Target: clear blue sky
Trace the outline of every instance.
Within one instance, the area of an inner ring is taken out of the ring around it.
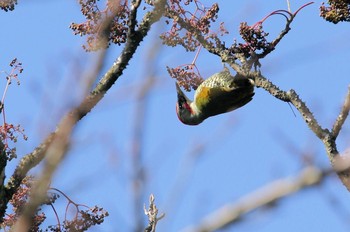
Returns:
[[[79,123],[73,137],[73,146],[55,176],[52,186],[64,191],[76,201],[91,206],[98,205],[109,211],[110,215],[101,226],[95,227],[93,231],[132,231],[134,219],[130,179],[133,174],[131,155],[137,91],[154,67],[157,81],[149,96],[145,120],[141,162],[146,168],[145,196],[143,202],[147,203],[148,195],[154,192],[159,210],[167,214],[166,218],[159,222],[159,231],[178,231],[186,226],[197,222],[204,216],[228,202],[234,202],[246,194],[276,179],[296,174],[303,166],[300,153],[311,155],[317,165],[327,168],[329,164],[322,144],[308,128],[298,113],[294,116],[289,106],[267,94],[264,90],[258,89],[252,102],[237,111],[211,118],[199,126],[191,127],[181,124],[175,115],[175,104],[176,98],[174,82],[166,72],[166,66],[175,66],[191,62],[194,56],[180,48],[169,48],[162,46],[153,64],[148,62],[152,46],[159,42],[157,35],[163,28],[164,24],[153,27],[148,38],[143,42],[124,74],[95,109]],[[94,53],[86,54],[81,47],[85,39],[74,35],[69,28],[70,22],[83,22],[78,4],[74,1],[20,1],[14,12],[0,12],[2,34],[0,48],[0,70],[8,70],[8,64],[15,56],[23,63],[24,69],[20,86],[12,85],[6,99],[6,114],[8,122],[22,125],[29,137],[27,142],[19,141],[17,150],[20,157],[33,150],[48,133],[54,129],[60,117],[73,105],[79,101],[80,89],[85,84],[80,75],[89,70]],[[284,90],[293,88],[309,106],[323,127],[330,127],[338,113],[350,83],[348,63],[350,59],[349,30],[348,24],[333,25],[318,17],[319,1],[300,12],[292,25],[292,29],[273,53],[261,61],[263,74]],[[303,191],[281,201],[276,207],[252,213],[244,221],[224,231],[257,231],[261,232],[282,231],[349,231],[350,227],[348,220],[350,213],[349,194],[336,177],[330,177],[321,186]],[[220,1],[220,21],[224,21],[227,28],[231,33],[225,37],[227,45],[235,38],[239,39],[237,29],[241,21],[247,21],[250,26],[272,11],[287,8],[286,1]],[[223,69],[219,59],[203,51],[197,63],[202,75],[206,77]],[[283,26],[283,17],[275,16],[266,22],[266,30],[275,36]],[[349,120],[347,121],[338,141],[339,152],[350,146]],[[108,69],[119,54],[121,47],[111,46],[104,71]],[[191,156],[193,147],[204,143],[204,151],[195,159]],[[290,1],[293,11],[306,2],[300,1]],[[11,174],[16,161],[13,161],[8,170],[7,175]],[[5,80],[1,74],[0,90],[4,88]],[[46,216],[53,217],[49,209]],[[191,99],[194,93],[188,93]]]

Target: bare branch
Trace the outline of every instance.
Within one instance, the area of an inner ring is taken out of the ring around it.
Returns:
[[[300,113],[309,127],[315,134],[317,137],[323,141],[326,137],[326,135],[330,133],[327,129],[323,129],[319,124],[313,115],[313,114],[306,105],[300,98],[297,94],[293,89],[292,89],[287,92],[287,95],[289,100],[296,108]]]
[[[155,204],[155,202],[154,204],[155,198],[153,194],[151,194],[149,200],[149,205],[150,203],[148,210],[147,210],[145,205],[144,207],[144,211],[146,216],[147,215],[149,222],[149,223],[145,229],[144,232],[156,232],[156,226],[159,220],[161,220],[165,215],[163,212],[158,218],[158,209]]]
[[[50,185],[51,179],[58,166],[64,158],[69,148],[71,134],[74,129],[76,124],[81,118],[81,113],[86,106],[82,104],[75,108],[63,118],[57,127],[56,131],[51,134],[41,146],[34,150],[34,152],[22,158],[21,162],[22,166],[17,166],[15,173],[12,177],[16,177],[15,181],[19,181],[21,177],[23,179],[29,170],[40,162],[46,157],[46,161],[42,173],[36,181],[32,189],[29,201],[24,209],[23,214],[19,219],[14,228],[19,231],[26,230],[26,228],[30,228],[32,217],[36,212],[37,208],[47,199],[47,191]],[[93,83],[93,81],[101,70],[103,64],[106,56],[106,50],[98,53],[98,59],[96,60],[95,65],[89,73],[88,71],[85,78],[88,83]],[[13,188],[11,189],[15,190],[17,189]]]
[[[319,124],[315,118],[312,113],[303,101],[299,97],[294,90],[290,90],[287,92],[281,90],[275,85],[264,77],[258,72],[253,72],[255,73],[249,75],[254,75],[255,85],[264,89],[272,95],[277,98],[283,101],[292,103],[302,116],[308,126],[315,134],[324,144],[329,160],[334,168],[335,160],[339,155],[335,141],[337,137],[327,129],[323,129]],[[350,167],[337,173],[342,182],[350,192]],[[344,112],[348,112],[347,107],[345,107]],[[346,105],[348,104],[346,99]]]
[[[333,137],[337,138],[340,131],[345,121],[348,116],[350,108],[350,85],[348,88],[348,92],[346,97],[342,108],[341,111],[338,116],[334,124],[332,129],[332,133]]]
[[[13,193],[16,191],[27,172],[41,162],[44,157],[48,156],[53,158],[43,170],[48,170],[52,168],[53,171],[46,175],[50,178],[52,173],[63,158],[68,148],[70,135],[76,124],[80,120],[95,107],[96,104],[102,99],[104,95],[112,86],[120,76],[143,39],[147,34],[152,24],[159,20],[163,12],[166,1],[164,0],[160,0],[155,3],[154,9],[146,14],[136,31],[131,28],[135,28],[136,18],[136,12],[138,8],[138,4],[133,5],[129,25],[129,29],[127,37],[127,42],[118,59],[107,72],[94,89],[81,103],[81,104],[67,114],[60,123],[57,130],[48,136],[45,141],[41,144],[31,153],[23,157],[7,184],[6,188],[7,190],[7,198],[4,203],[8,202]],[[43,194],[38,194],[38,199],[42,197],[49,186],[45,186],[48,180],[43,174],[41,189],[37,189]],[[6,204],[1,205],[0,216],[2,218],[6,208]],[[30,214],[38,205],[38,201],[35,200],[32,207],[30,207]],[[54,153],[60,154],[53,159]],[[97,74],[95,72],[94,77],[96,78]]]
[[[27,231],[31,226],[33,216],[36,212],[38,207],[47,199],[47,191],[49,187],[53,173],[54,173],[58,165],[64,157],[68,149],[70,141],[70,137],[75,125],[78,120],[78,114],[73,114],[65,117],[59,125],[54,137],[52,141],[49,145],[45,153],[46,161],[41,175],[37,181],[36,181],[31,190],[30,198],[24,209],[23,213],[14,226],[14,231]]]
[[[143,159],[143,147],[145,136],[144,138],[147,123],[146,122],[146,115],[147,111],[149,94],[154,86],[155,80],[154,73],[150,73],[150,77],[144,82],[138,94],[137,99],[134,123],[132,145],[131,159],[133,167],[132,185],[134,206],[134,215],[135,213],[134,221],[135,231],[141,231],[144,225],[140,212],[140,207],[142,207],[143,191],[143,187],[145,180],[145,168],[142,161]]]
[[[251,75],[255,81],[256,87],[261,87],[267,91],[273,96],[283,101],[292,103],[300,113],[311,130],[322,140],[324,140],[329,130],[324,129],[320,126],[315,118],[312,113],[306,105],[299,97],[294,90],[290,90],[287,92],[280,89],[270,81],[264,77],[258,72],[253,72]]]
[[[308,187],[314,186],[320,183],[324,178],[324,177],[333,172],[323,172],[315,167],[311,166],[305,168],[297,175],[293,177],[284,178],[270,183],[238,200],[237,202],[225,205],[207,216],[197,225],[186,228],[181,231],[188,232],[203,232],[216,231],[223,228],[228,225],[235,222],[248,213],[261,207],[266,206],[284,198],[285,197]]]

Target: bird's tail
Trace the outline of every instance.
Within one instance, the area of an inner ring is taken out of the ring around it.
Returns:
[[[234,76],[234,80],[233,83],[237,86],[235,87],[247,88],[251,88],[255,85],[255,81],[251,78],[249,78],[240,74],[238,74]]]

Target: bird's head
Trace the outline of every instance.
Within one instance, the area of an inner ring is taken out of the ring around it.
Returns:
[[[197,125],[203,121],[199,116],[198,111],[192,101],[188,99],[186,95],[183,92],[178,84],[176,82],[177,95],[178,99],[176,105],[176,112],[179,119],[182,123],[189,125]]]

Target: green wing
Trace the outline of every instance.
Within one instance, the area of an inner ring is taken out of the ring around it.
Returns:
[[[243,106],[253,99],[252,98],[254,95],[254,87],[247,78],[235,78],[231,76],[229,85],[227,82],[225,86],[211,87],[201,86],[201,90],[196,98],[195,97],[196,104],[200,111],[207,117],[213,116],[219,114],[231,111]]]

